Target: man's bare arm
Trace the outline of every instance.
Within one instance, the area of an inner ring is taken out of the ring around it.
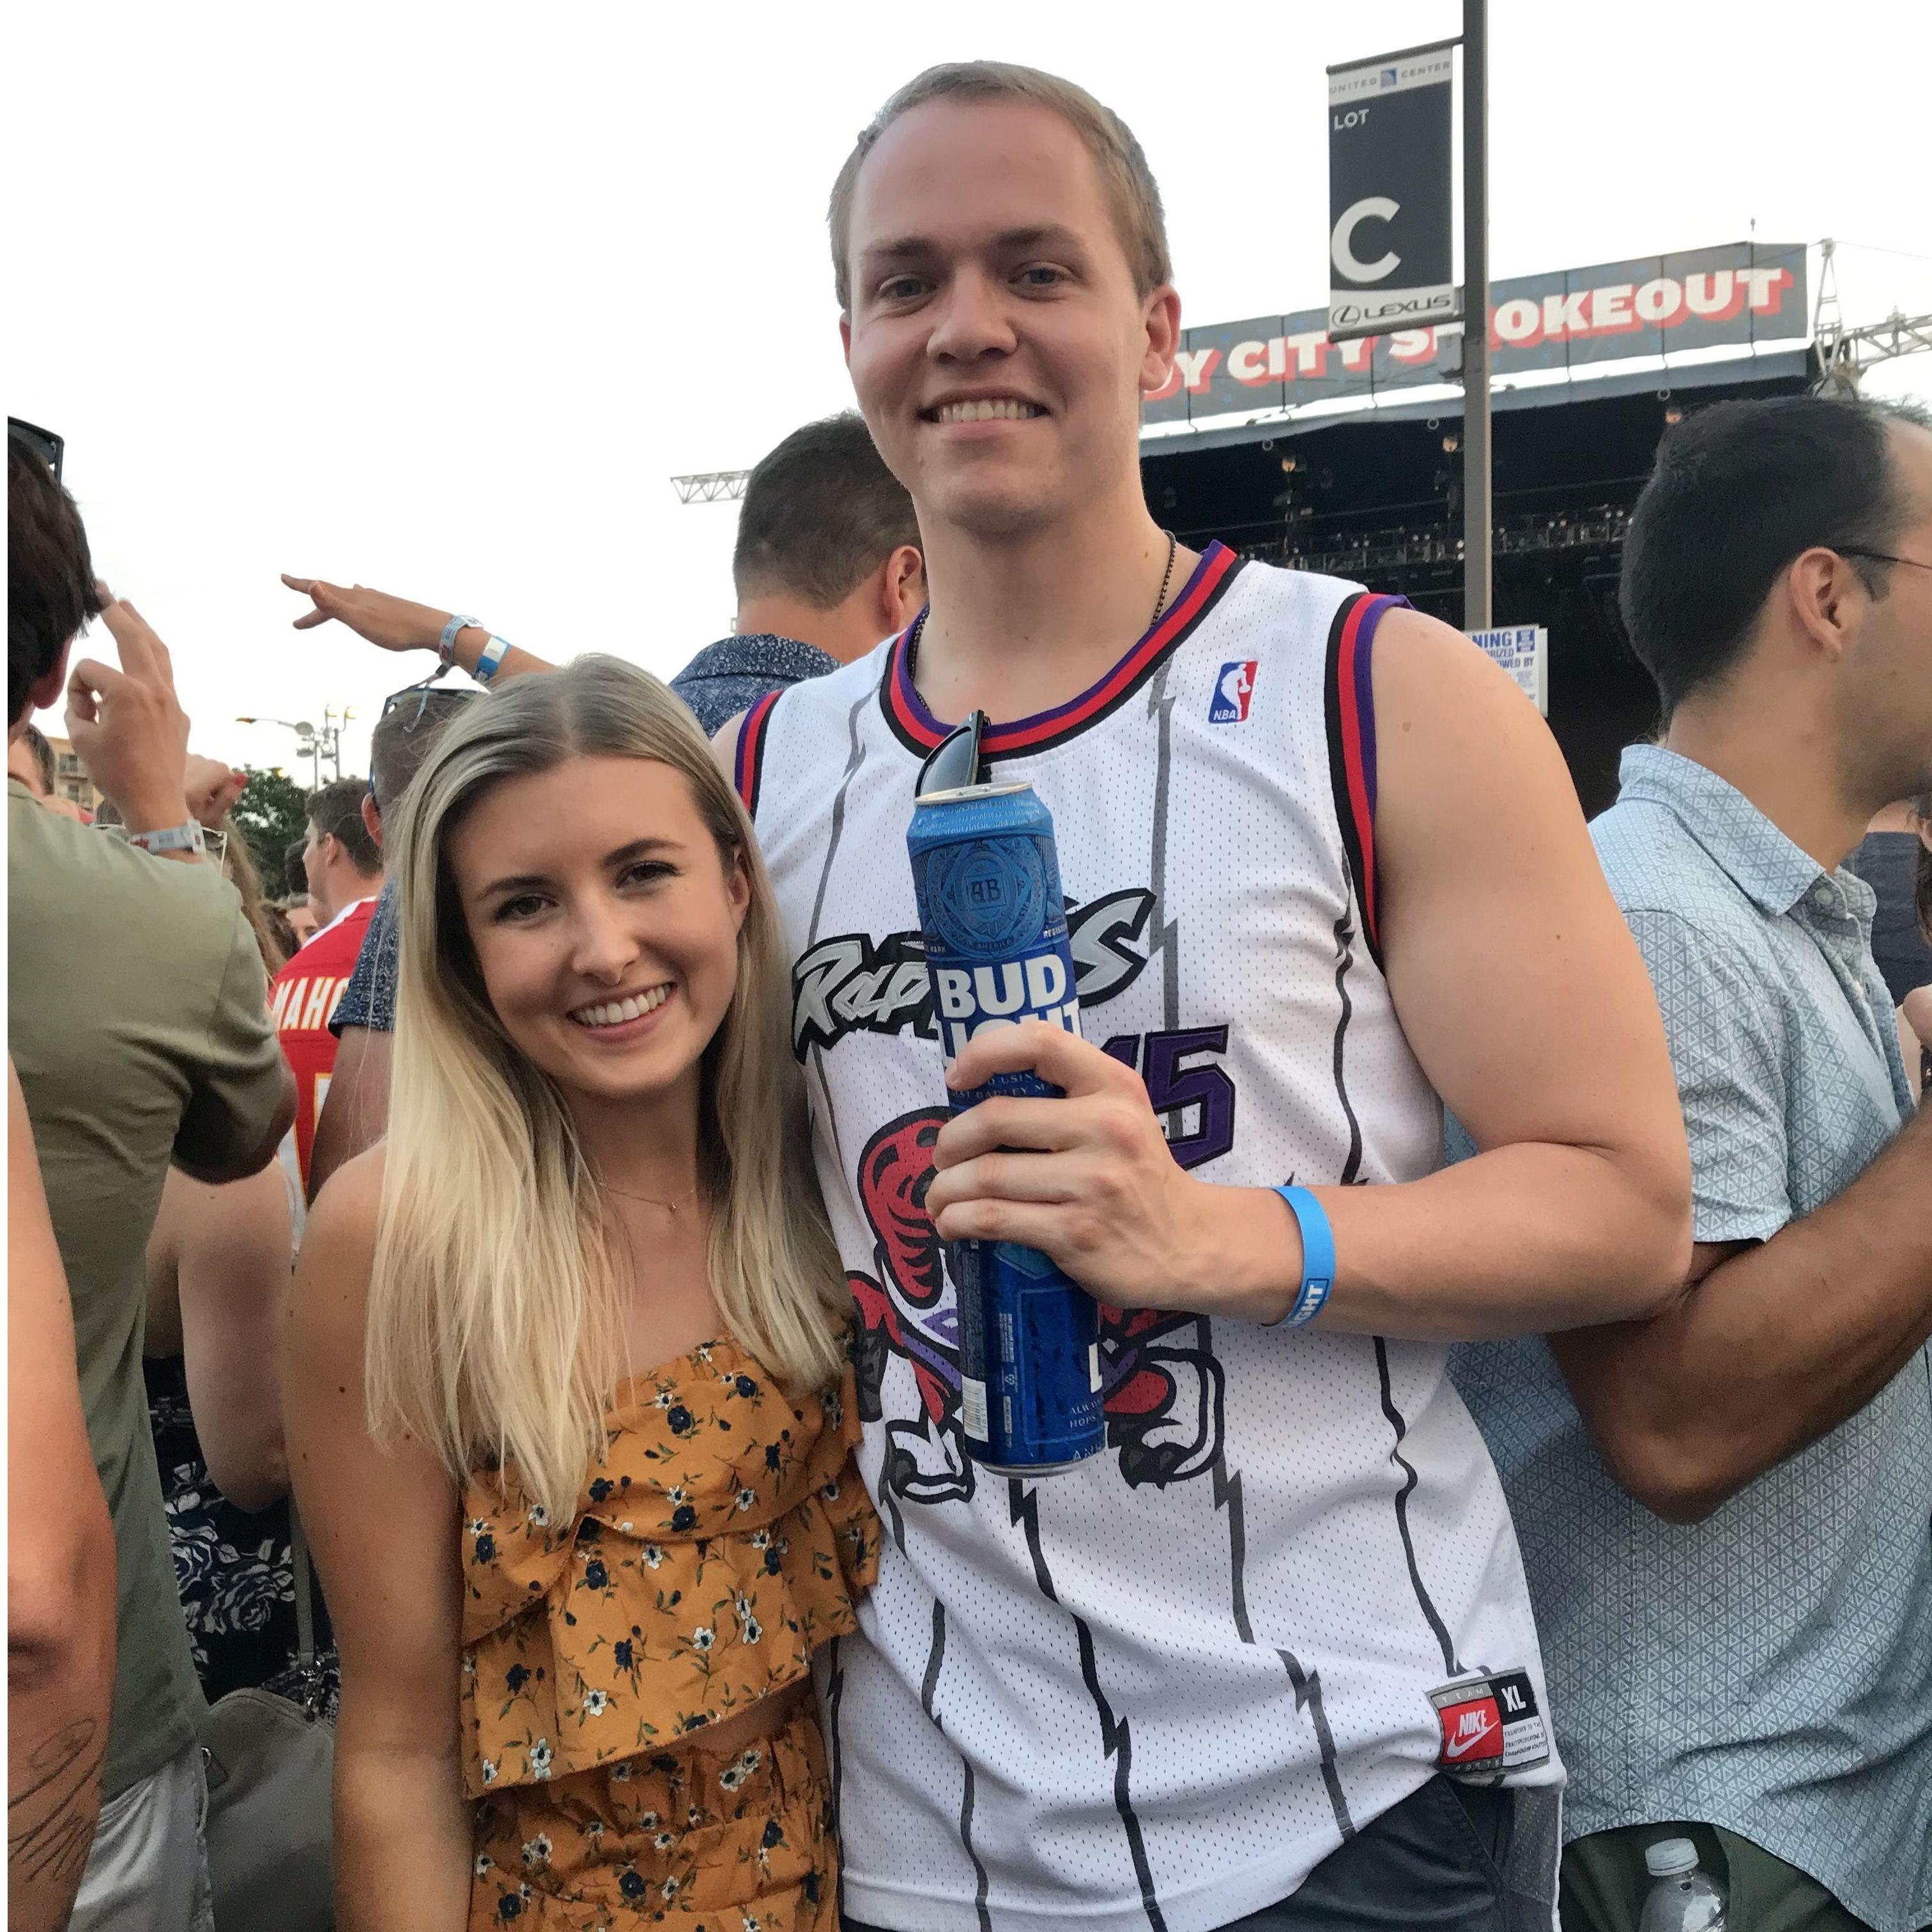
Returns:
[[[338,1042],[336,1060],[313,1138],[307,1186],[308,1199],[313,1203],[332,1174],[382,1138],[386,1129],[392,1042],[390,1033],[345,1025]]]
[[[1604,1460],[1626,1490],[1658,1515],[1676,1522],[1700,1521],[1760,1474],[1837,1428],[1884,1388],[1932,1334],[1932,1114],[1922,1110],[1864,1173],[1832,1201],[1758,1245],[1706,1244],[1697,1248],[1688,1291],[1677,1305],[1654,1320],[1551,1338],[1551,1346]]]
[[[207,1186],[176,1171],[170,1173],[147,1251],[149,1348],[155,1353],[157,1331],[172,1329],[176,1350],[184,1355],[189,1398],[203,1456],[215,1486],[242,1510],[261,1511],[286,1493],[288,1484],[282,1418],[282,1358],[292,1246],[286,1174],[277,1162],[254,1176],[218,1187]]]
[[[107,1507],[88,1444],[78,1384],[68,1292],[39,1172],[26,1104],[9,1062],[8,1475],[8,1924],[23,1932],[51,1932],[66,1924],[95,1830],[115,1666],[116,1556]]]
[[[1458,634],[1412,612],[1394,611],[1376,640],[1373,672],[1382,786],[1376,828],[1384,884],[1382,929],[1388,979],[1404,1030],[1426,1076],[1484,1150],[1462,1165],[1396,1186],[1316,1187],[1334,1229],[1338,1268],[1321,1326],[1416,1339],[1482,1338],[1648,1316],[1678,1293],[1690,1251],[1689,1156],[1662,1024],[1643,963],[1603,878],[1563,763],[1540,720],[1504,675]],[[1040,1248],[1105,1300],[1274,1322],[1296,1299],[1303,1264],[1295,1221],[1273,1190],[1198,1180],[1174,1166],[1138,1078],[1094,1047],[1040,1024],[984,1031],[963,1048],[950,1078],[966,1086],[1030,1065],[1067,1097],[984,1101],[941,1130],[928,1203],[944,1238],[1008,1240]],[[1576,1012],[1592,1016],[1591,1051],[1577,1052]]]
[[[1506,675],[1457,634],[1415,612],[1396,610],[1382,619],[1372,658],[1380,789],[1376,818],[1385,972],[1405,1035],[1432,1085],[1477,1143],[1478,1156],[1402,1187],[1334,1190],[1326,1196],[1342,1270],[1331,1307],[1340,1325],[1394,1334],[1476,1337],[1588,1324],[1655,1312],[1676,1293],[1689,1257],[1690,1193],[1688,1154],[1662,1023],[1643,962],[1603,877],[1568,773],[1550,732]],[[1589,1016],[1588,1051],[1579,1052],[1578,1012]]]

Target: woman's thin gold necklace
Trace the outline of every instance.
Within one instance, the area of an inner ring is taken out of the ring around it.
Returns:
[[[668,1200],[646,1196],[616,1186],[614,1184],[600,1179],[598,1184],[604,1190],[623,1198],[658,1207],[674,1214],[680,1207],[695,1198],[700,1189],[698,1184],[684,1193]]]

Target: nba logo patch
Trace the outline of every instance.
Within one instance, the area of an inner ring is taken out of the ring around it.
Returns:
[[[1210,723],[1226,723],[1246,721],[1249,714],[1258,661],[1233,661],[1223,664],[1218,676],[1208,716]]]

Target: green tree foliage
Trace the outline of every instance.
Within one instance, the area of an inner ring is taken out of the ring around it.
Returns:
[[[272,897],[279,897],[286,889],[284,859],[288,846],[306,836],[305,789],[281,770],[245,766],[248,782],[232,814],[232,820],[246,836],[265,889]]]

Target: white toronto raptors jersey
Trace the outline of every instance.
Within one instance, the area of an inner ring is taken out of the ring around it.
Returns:
[[[845,1912],[879,1926],[994,1932],[1199,1932],[1283,1898],[1349,1835],[1432,1776],[1445,1742],[1428,1694],[1465,1671],[1526,1668],[1540,1698],[1543,1679],[1519,1552],[1498,1480],[1434,1345],[1161,1312],[1102,1311],[1106,1447],[1074,1470],[1029,1481],[987,1474],[964,1454],[955,1292],[924,1204],[946,1098],[905,842],[920,764],[943,734],[906,674],[903,638],[833,674],[791,687],[748,713],[738,756],[794,958],[794,1044],[807,1072],[819,1172],[861,1321],[862,1468],[888,1529],[879,1582],[860,1612],[862,1636],[835,1646],[821,1682],[844,1842]],[[1246,1185],[1402,1182],[1429,1173],[1440,1156],[1442,1109],[1400,1031],[1376,956],[1369,642],[1388,600],[1336,580],[1244,562],[1214,546],[1162,621],[1094,688],[1056,711],[986,734],[992,776],[1031,783],[1054,818],[1084,1036],[1139,1072],[1178,1161],[1203,1180]],[[1521,1781],[1559,1784],[1553,1759]]]

